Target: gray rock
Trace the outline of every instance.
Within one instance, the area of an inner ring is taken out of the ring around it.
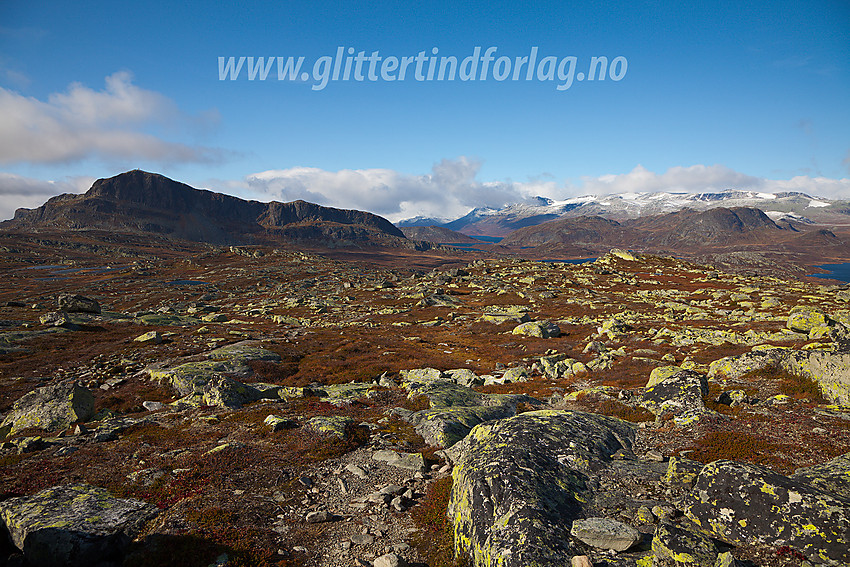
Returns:
[[[313,511],[308,513],[305,518],[306,522],[311,524],[316,523],[320,523],[329,521],[332,519],[332,515],[329,512],[322,510],[318,511]]]
[[[372,534],[354,534],[349,538],[351,542],[357,545],[369,545],[375,542],[375,538]]]
[[[279,431],[296,427],[298,423],[293,420],[279,416],[273,415],[268,415],[264,421],[264,424],[272,431]]]
[[[704,375],[685,370],[668,376],[658,383],[645,389],[639,404],[661,418],[669,415],[680,416],[686,419],[690,416],[698,415],[708,412],[703,401],[703,397],[707,392],[707,385]]]
[[[590,546],[602,549],[613,549],[617,551],[625,551],[641,540],[641,533],[633,527],[618,521],[606,518],[596,518],[579,519],[574,521],[571,530],[571,535]]]
[[[56,312],[50,312],[40,317],[39,322],[43,325],[66,328],[67,329],[75,329],[78,327],[73,322],[68,313],[63,311]]]
[[[522,335],[546,339],[559,337],[562,332],[558,325],[550,321],[536,321],[521,323],[512,330],[512,334]]]
[[[407,564],[401,557],[394,553],[389,553],[376,558],[373,564],[373,567],[403,567]]]
[[[159,411],[165,407],[162,402],[154,401],[145,401],[141,404],[146,410],[151,411]]]
[[[59,309],[68,312],[73,312],[97,314],[101,313],[101,307],[98,301],[81,295],[67,294],[63,293],[58,296],[57,303]]]
[[[90,391],[76,382],[65,382],[38,388],[26,394],[15,402],[12,409],[0,425],[0,431],[7,427],[8,435],[12,435],[23,429],[34,427],[50,431],[65,429],[75,422],[82,421],[88,421],[94,414],[94,398]]]
[[[345,466],[345,470],[358,477],[358,478],[365,479],[368,477],[368,473],[361,467],[355,464],[349,464]]]
[[[372,458],[374,460],[387,463],[391,466],[407,470],[424,472],[426,468],[426,464],[424,458],[421,453],[400,453],[389,450],[381,450],[373,453]]]
[[[134,342],[159,344],[163,341],[161,334],[157,331],[150,331],[135,338]]]
[[[204,385],[203,394],[203,401],[205,405],[214,406],[219,406],[231,408],[239,408],[246,404],[257,400],[261,398],[260,392],[255,389],[232,378],[225,376],[214,376]]]
[[[14,545],[23,552],[28,564],[43,567],[88,567],[106,561],[119,561],[130,542],[147,521],[156,515],[157,507],[137,500],[114,498],[104,489],[81,484],[52,487],[32,496],[13,498],[0,502],[0,517],[8,530]]]

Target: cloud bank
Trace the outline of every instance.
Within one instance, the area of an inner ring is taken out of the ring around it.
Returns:
[[[850,199],[850,179],[833,179],[820,177],[800,176],[785,180],[772,180],[747,175],[721,165],[674,166],[660,175],[639,165],[628,173],[586,177],[560,184],[549,179],[524,182],[484,182],[477,180],[481,162],[462,157],[452,160],[445,159],[433,166],[431,173],[423,175],[408,175],[387,169],[368,169],[331,171],[303,167],[259,172],[246,177],[245,188],[260,199],[287,201],[301,199],[333,207],[367,210],[396,221],[417,216],[453,219],[465,214],[473,207],[500,207],[508,204],[526,202],[538,195],[560,200],[581,195],[603,195],[619,193],[682,192],[695,193],[737,189],[773,193],[789,191],[798,191],[825,198]]]
[[[105,89],[97,91],[78,83],[71,84],[66,92],[51,94],[43,101],[0,87],[0,164],[49,164],[68,163],[94,157],[106,161],[142,159],[164,164],[185,162],[202,163],[220,162],[226,155],[222,150],[167,141],[146,131],[150,126],[198,122],[196,118],[183,115],[172,101],[159,93],[134,86],[130,72],[119,72],[105,78]],[[200,118],[205,121],[216,119],[214,115]]]

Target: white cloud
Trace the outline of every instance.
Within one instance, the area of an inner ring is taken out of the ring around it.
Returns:
[[[46,181],[29,178],[9,173],[0,172],[0,220],[11,219],[18,208],[34,208],[40,206],[50,197],[64,193],[82,193],[88,190],[94,181],[94,177],[70,177],[60,181]]]
[[[0,87],[0,164],[27,163],[65,163],[93,157],[108,161],[141,159],[164,163],[221,161],[226,155],[222,150],[167,141],[143,130],[152,125],[172,125],[183,121],[190,122],[198,119],[183,116],[172,100],[158,93],[132,85],[132,76],[126,72],[119,72],[106,77],[104,90],[96,91],[78,83],[71,84],[66,92],[50,94],[46,102]]]
[[[453,160],[445,159],[433,166],[430,175],[409,175],[386,169],[341,170],[334,172],[313,168],[299,167],[281,170],[271,170],[249,175],[246,179],[246,188],[262,198],[286,201],[301,199],[329,206],[367,210],[397,220],[417,215],[453,218],[464,214],[474,207],[483,206],[497,207],[523,200],[529,196],[520,184],[502,182],[484,183],[475,180],[482,163],[463,157]]]

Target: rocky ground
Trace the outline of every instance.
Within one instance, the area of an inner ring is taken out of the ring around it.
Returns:
[[[729,273],[675,259],[614,252],[585,265],[489,257],[437,250],[318,254],[259,247],[156,246],[143,242],[79,241],[74,247],[43,240],[4,240],[0,295],[0,521],[10,536],[0,547],[0,565],[429,565],[753,565],[850,564],[850,458],[850,358],[846,346],[850,291],[842,286]]]

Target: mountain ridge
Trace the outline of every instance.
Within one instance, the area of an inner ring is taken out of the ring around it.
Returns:
[[[0,223],[0,227],[37,230],[46,228],[76,230],[105,229],[155,233],[181,239],[219,244],[243,244],[278,238],[294,239],[355,241],[361,243],[395,244],[407,240],[402,231],[382,217],[367,212],[325,207],[304,201],[262,203],[193,187],[158,174],[133,170],[110,178],[98,179],[87,192],[81,195],[66,194],[51,198],[43,205],[34,209],[18,209],[13,219]]]
[[[757,207],[774,220],[812,224],[823,223],[850,223],[850,201],[826,199],[792,191],[773,193],[729,189],[724,191],[694,193],[662,192],[620,193],[602,196],[584,195],[560,201],[543,197],[536,197],[524,203],[514,203],[499,207],[478,207],[459,218],[442,223],[437,219],[408,219],[397,222],[397,226],[411,226],[415,224],[432,224],[474,236],[505,236],[514,230],[558,219],[586,216],[599,216],[619,221],[679,211],[685,208],[700,210],[722,207]]]

